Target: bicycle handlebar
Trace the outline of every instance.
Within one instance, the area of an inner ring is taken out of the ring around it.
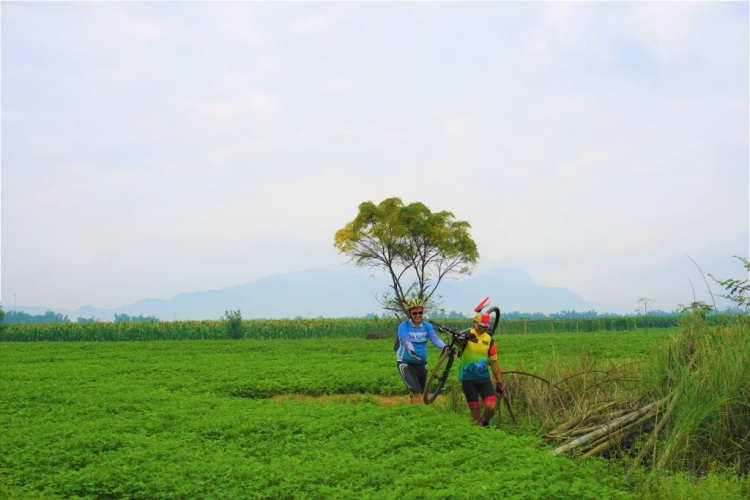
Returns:
[[[452,329],[440,324],[433,321],[430,321],[431,324],[435,326],[442,332],[446,332],[450,333],[453,337],[458,337],[462,335],[460,331]]]

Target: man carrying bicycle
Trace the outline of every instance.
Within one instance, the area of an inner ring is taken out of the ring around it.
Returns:
[[[476,313],[473,323],[473,328],[467,332],[467,342],[463,349],[458,375],[474,423],[487,427],[496,410],[497,397],[503,397],[504,387],[501,370],[497,357],[496,346],[493,337],[488,334],[490,326],[490,314]],[[493,387],[490,375],[490,368],[498,383]],[[480,395],[484,404],[484,411],[480,416]]]
[[[427,377],[427,342],[428,338],[436,347],[442,350],[446,345],[437,335],[433,327],[429,322],[423,321],[424,309],[424,303],[419,299],[412,299],[407,302],[408,319],[399,324],[398,330],[397,367],[410,395],[410,403],[423,404],[423,393]]]

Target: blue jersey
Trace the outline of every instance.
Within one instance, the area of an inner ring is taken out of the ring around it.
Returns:
[[[398,328],[398,335],[400,343],[397,353],[397,361],[412,364],[426,364],[427,360],[427,340],[429,339],[434,345],[440,349],[445,348],[445,344],[436,334],[434,328],[430,323],[423,321],[419,327],[415,326],[409,319],[401,323]],[[416,359],[409,354],[405,341],[410,342],[416,354],[420,359]]]

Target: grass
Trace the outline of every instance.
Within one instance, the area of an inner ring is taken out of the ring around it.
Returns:
[[[627,468],[625,463],[554,456],[542,440],[528,429],[497,418],[489,431],[471,426],[460,393],[447,395],[443,404],[427,407],[407,406],[403,385],[396,374],[391,340],[330,339],[203,341],[0,343],[0,417],[4,423],[0,441],[0,498],[394,498],[729,498],[743,498],[748,488],[741,478],[713,471],[697,480],[692,476]],[[631,332],[595,334],[509,335],[498,338],[502,367],[507,370],[521,365],[534,372],[548,367],[554,375],[556,358],[598,368],[648,360],[656,346],[669,343],[669,334]],[[404,464],[420,463],[419,469],[406,474]],[[401,402],[378,405],[379,395]],[[485,471],[482,481],[476,478],[477,469]]]
[[[157,342],[139,343],[68,343],[2,344],[4,363],[0,372],[0,411],[5,429],[0,439],[1,497],[6,498],[239,498],[457,498],[632,498],[619,477],[608,473],[604,465],[591,466],[548,454],[537,438],[472,427],[463,416],[433,407],[417,407],[402,403],[385,406],[358,398],[270,399],[271,394],[404,394],[395,372],[392,353],[382,349],[391,343],[353,339],[320,341]],[[416,471],[404,474],[404,464],[420,463]],[[481,481],[472,472],[487,470]],[[302,361],[290,353],[305,353]]]

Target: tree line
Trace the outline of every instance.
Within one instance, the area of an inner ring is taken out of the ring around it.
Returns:
[[[4,312],[0,317],[0,321],[4,323],[17,323],[30,324],[53,323],[71,323],[70,317],[49,310],[42,314],[35,315],[19,311],[12,311]],[[125,314],[114,314],[114,323],[127,322],[159,322],[158,318],[154,316],[132,316]],[[101,321],[93,316],[89,318],[77,317],[76,323],[91,323]]]
[[[541,312],[532,313],[515,311],[509,312],[502,312],[502,319],[511,320],[527,319],[531,320],[548,319],[603,319],[625,317],[641,317],[641,314],[631,314],[599,313],[593,310],[585,311],[564,310],[559,312],[546,314]],[[69,323],[73,321],[67,316],[49,310],[42,314],[34,315],[23,312],[9,311],[4,313],[4,318],[0,314],[0,321],[7,324],[14,323],[36,324],[49,323]],[[160,322],[156,316],[132,316],[125,314],[115,314],[113,323],[130,322]],[[466,314],[451,310],[450,312],[439,311],[429,316],[435,319],[471,319]],[[648,312],[648,317],[676,317],[681,315],[681,311],[667,312],[660,310],[652,310]],[[77,317],[76,322],[80,324],[104,321],[93,316],[89,318]],[[386,316],[370,313],[361,318],[366,319],[380,319],[388,317]],[[737,314],[736,311],[726,310],[723,314],[730,315]],[[716,313],[708,313],[710,317]],[[317,319],[326,319],[322,316]]]

